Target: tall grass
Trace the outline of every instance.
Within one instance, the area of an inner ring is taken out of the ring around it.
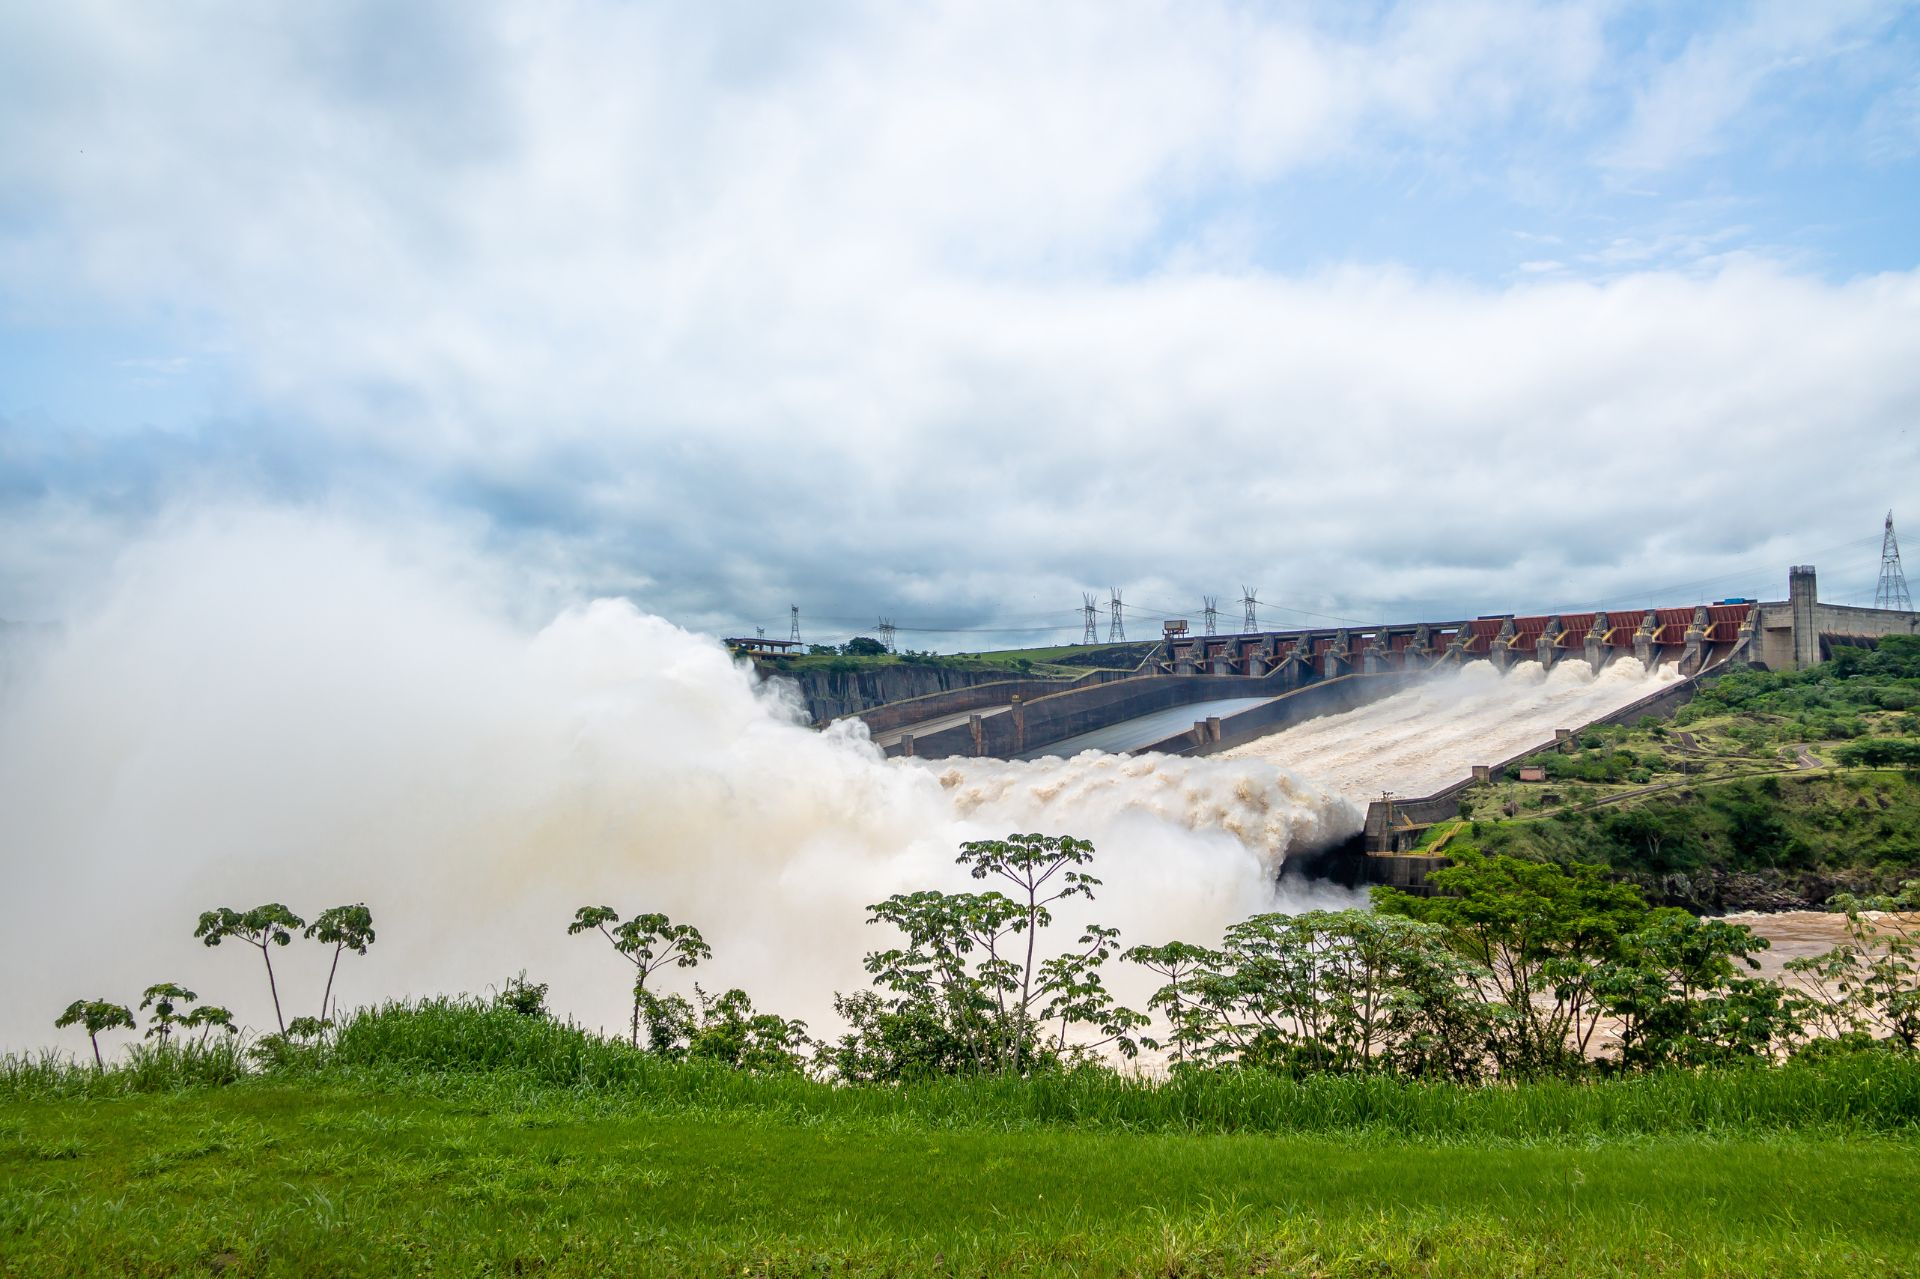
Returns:
[[[172,1044],[139,1043],[128,1046],[124,1058],[103,1071],[50,1051],[37,1054],[8,1054],[0,1057],[0,1100],[34,1097],[99,1097],[208,1087],[236,1083],[248,1073],[244,1044],[233,1036],[204,1041],[178,1040]]]
[[[318,1052],[270,1072],[360,1089],[424,1088],[492,1103],[585,1104],[600,1108],[913,1128],[1003,1128],[1067,1126],[1126,1131],[1367,1133],[1428,1139],[1557,1140],[1584,1137],[1802,1130],[1896,1132],[1920,1130],[1920,1058],[1890,1052],[1871,1052],[1773,1068],[1665,1073],[1609,1079],[1468,1086],[1377,1076],[1288,1077],[1257,1071],[1208,1071],[1159,1080],[1088,1070],[1026,1078],[945,1078],[897,1086],[844,1086],[796,1075],[756,1076],[709,1063],[667,1061],[573,1026],[472,1000],[438,998],[358,1010]],[[49,1058],[0,1062],[0,1097],[109,1095],[233,1082],[243,1071],[238,1046],[215,1043],[200,1049],[138,1052],[126,1065],[101,1073]]]
[[[793,1121],[848,1120],[933,1127],[1081,1126],[1125,1130],[1312,1132],[1371,1130],[1406,1136],[1527,1138],[1806,1128],[1888,1131],[1920,1128],[1920,1059],[1892,1053],[1867,1053],[1816,1063],[1715,1072],[1677,1072],[1582,1082],[1548,1081],[1467,1087],[1378,1076],[1289,1077],[1254,1071],[1208,1071],[1160,1080],[1089,1070],[1027,1078],[944,1078],[898,1086],[842,1086],[798,1076],[754,1076],[713,1064],[668,1062],[568,1025],[467,1001],[436,999],[363,1010],[342,1027],[327,1068],[381,1076],[503,1075],[502,1085],[570,1091],[655,1110],[695,1112],[754,1112]]]

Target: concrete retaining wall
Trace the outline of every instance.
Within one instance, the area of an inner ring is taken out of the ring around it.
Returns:
[[[1009,710],[913,739],[913,756],[934,759],[956,756],[982,756],[1005,758],[1046,748],[1049,744],[1170,707],[1236,697],[1276,696],[1291,689],[1300,677],[1294,672],[1282,672],[1267,676],[1169,675],[1138,676],[1076,687],[1013,703]],[[887,748],[890,755],[904,753],[896,747]]]
[[[857,715],[875,735],[951,714],[1007,705],[1014,694],[1030,699],[1066,689],[1126,677],[1126,673],[1117,671],[1095,671],[1070,681],[1035,679],[1004,680],[924,695],[890,703],[861,712]]]
[[[1213,733],[1213,720],[1132,752],[1186,755],[1209,755],[1222,752],[1283,730],[1304,721],[1350,710],[1391,694],[1421,676],[1417,671],[1376,674],[1357,674],[1341,676],[1280,695],[1276,700],[1218,720],[1218,736]]]

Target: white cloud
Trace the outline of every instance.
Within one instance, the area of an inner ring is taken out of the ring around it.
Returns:
[[[1088,581],[1172,592],[1252,579],[1295,601],[1503,595],[1572,603],[1625,586],[1704,575],[1732,552],[1790,559],[1793,528],[1830,533],[1914,472],[1911,444],[1880,448],[1875,470],[1841,458],[1884,442],[1920,400],[1914,275],[1829,284],[1735,256],[1684,278],[1645,265],[1720,244],[1653,245],[1623,236],[1604,284],[1539,275],[1501,288],[1358,264],[1293,278],[1270,271],[1188,208],[1226,192],[1286,194],[1316,166],[1376,148],[1449,146],[1496,121],[1582,117],[1602,50],[1596,9],[1522,4],[1413,5],[1354,28],[1224,5],[834,7],[806,24],[580,2],[559,10],[460,5],[396,33],[373,11],[279,25],[221,5],[152,12],[98,4],[0,19],[0,45],[27,46],[62,67],[0,124],[0,190],[32,193],[20,234],[0,238],[0,289],[73,294],[217,317],[261,416],[296,434],[306,463],[376,505],[392,492],[492,513],[510,550],[546,575],[633,586],[651,606],[718,628],[786,605],[943,616],[1068,610]]]
[[[1610,164],[1627,171],[1664,170],[1714,150],[1731,123],[1783,77],[1860,49],[1866,37],[1908,4],[1906,0],[1825,0],[1811,4],[1795,0],[1771,0],[1748,7],[1723,26],[1693,36],[1679,56],[1661,66],[1638,91],[1632,119],[1607,158]]]

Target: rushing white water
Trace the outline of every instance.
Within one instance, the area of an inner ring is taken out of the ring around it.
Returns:
[[[1649,673],[1636,658],[1618,658],[1595,675],[1583,660],[1566,660],[1548,671],[1526,662],[1503,674],[1484,661],[1433,674],[1407,690],[1354,710],[1317,719],[1223,753],[1219,758],[1262,761],[1307,778],[1361,805],[1388,789],[1410,796],[1432,793],[1469,775],[1472,765],[1496,763],[1552,739],[1555,728],[1575,728],[1630,703],[1678,677],[1671,666]]]
[[[861,986],[860,954],[889,940],[864,926],[865,906],[897,890],[974,887],[952,864],[960,841],[1034,829],[1093,839],[1105,888],[1088,913],[1134,940],[1210,939],[1252,911],[1349,900],[1339,890],[1276,882],[1288,852],[1338,840],[1359,827],[1361,799],[1384,785],[1411,791],[1498,753],[1502,732],[1524,744],[1638,689],[1621,673],[1590,682],[1559,672],[1522,699],[1484,667],[1352,713],[1304,725],[1228,759],[1133,758],[1089,752],[1067,761],[886,761],[855,724],[822,733],[714,643],[612,600],[566,612],[533,634],[500,620],[469,557],[441,560],[335,522],[254,512],[201,520],[128,553],[101,597],[38,656],[0,710],[0,1049],[84,1041],[52,1032],[52,1017],[77,996],[133,1003],[148,983],[179,980],[259,1026],[273,1024],[258,953],[234,943],[209,951],[190,936],[200,910],[281,900],[310,917],[326,905],[366,900],[380,932],[370,956],[344,958],[338,990],[347,1004],[403,993],[484,989],[522,969],[553,986],[554,1005],[598,1026],[624,1024],[624,969],[598,937],[567,937],[564,926],[582,903],[665,912],[704,929],[716,958],[695,975],[710,987],[743,984],[766,1006],[827,1026],[832,992]],[[321,947],[299,942],[274,956],[289,1016],[315,1011],[326,969]]]
[[[704,928],[716,958],[696,975],[710,985],[739,984],[784,1013],[823,1019],[833,991],[861,986],[860,954],[889,940],[863,924],[866,904],[912,887],[975,887],[952,866],[958,843],[1024,829],[1072,833],[1095,841],[1107,886],[1091,913],[1137,939],[1208,938],[1247,912],[1281,905],[1275,874],[1288,849],[1335,836],[1354,820],[1345,801],[1259,764],[1115,758],[932,765],[885,761],[857,726],[818,734],[716,644],[614,601],[595,602],[529,635],[482,606],[487,584],[467,561],[403,563],[393,545],[346,526],[283,515],[254,514],[199,522],[129,553],[99,603],[77,616],[0,711],[0,933],[0,1047],[53,1043],[52,1017],[76,996],[133,1001],[148,983],[177,979],[261,1025],[273,1022],[258,954],[234,943],[208,951],[190,937],[199,910],[280,900],[309,917],[326,904],[367,900],[380,930],[371,955],[342,961],[343,999],[487,987],[523,968],[554,985],[554,1004],[594,1024],[623,1024],[622,966],[599,939],[564,934],[575,906],[604,902],[625,913],[660,909]],[[320,947],[299,943],[274,955],[292,1013],[314,1011],[325,974]]]

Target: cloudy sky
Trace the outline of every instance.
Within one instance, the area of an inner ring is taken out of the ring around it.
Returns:
[[[243,506],[323,510],[407,536],[451,539],[511,571],[527,606],[613,593],[700,630],[784,629],[790,602],[819,639],[891,614],[917,647],[1078,637],[1080,592],[1124,588],[1136,626],[1257,586],[1268,623],[1781,594],[1788,563],[1817,562],[1827,598],[1870,601],[1887,507],[1920,534],[1920,11],[1874,0],[1693,5],[1465,0],[1460,3],[641,4],[63,3],[0,6],[0,618],[57,620],[124,546],[189,513]]]

